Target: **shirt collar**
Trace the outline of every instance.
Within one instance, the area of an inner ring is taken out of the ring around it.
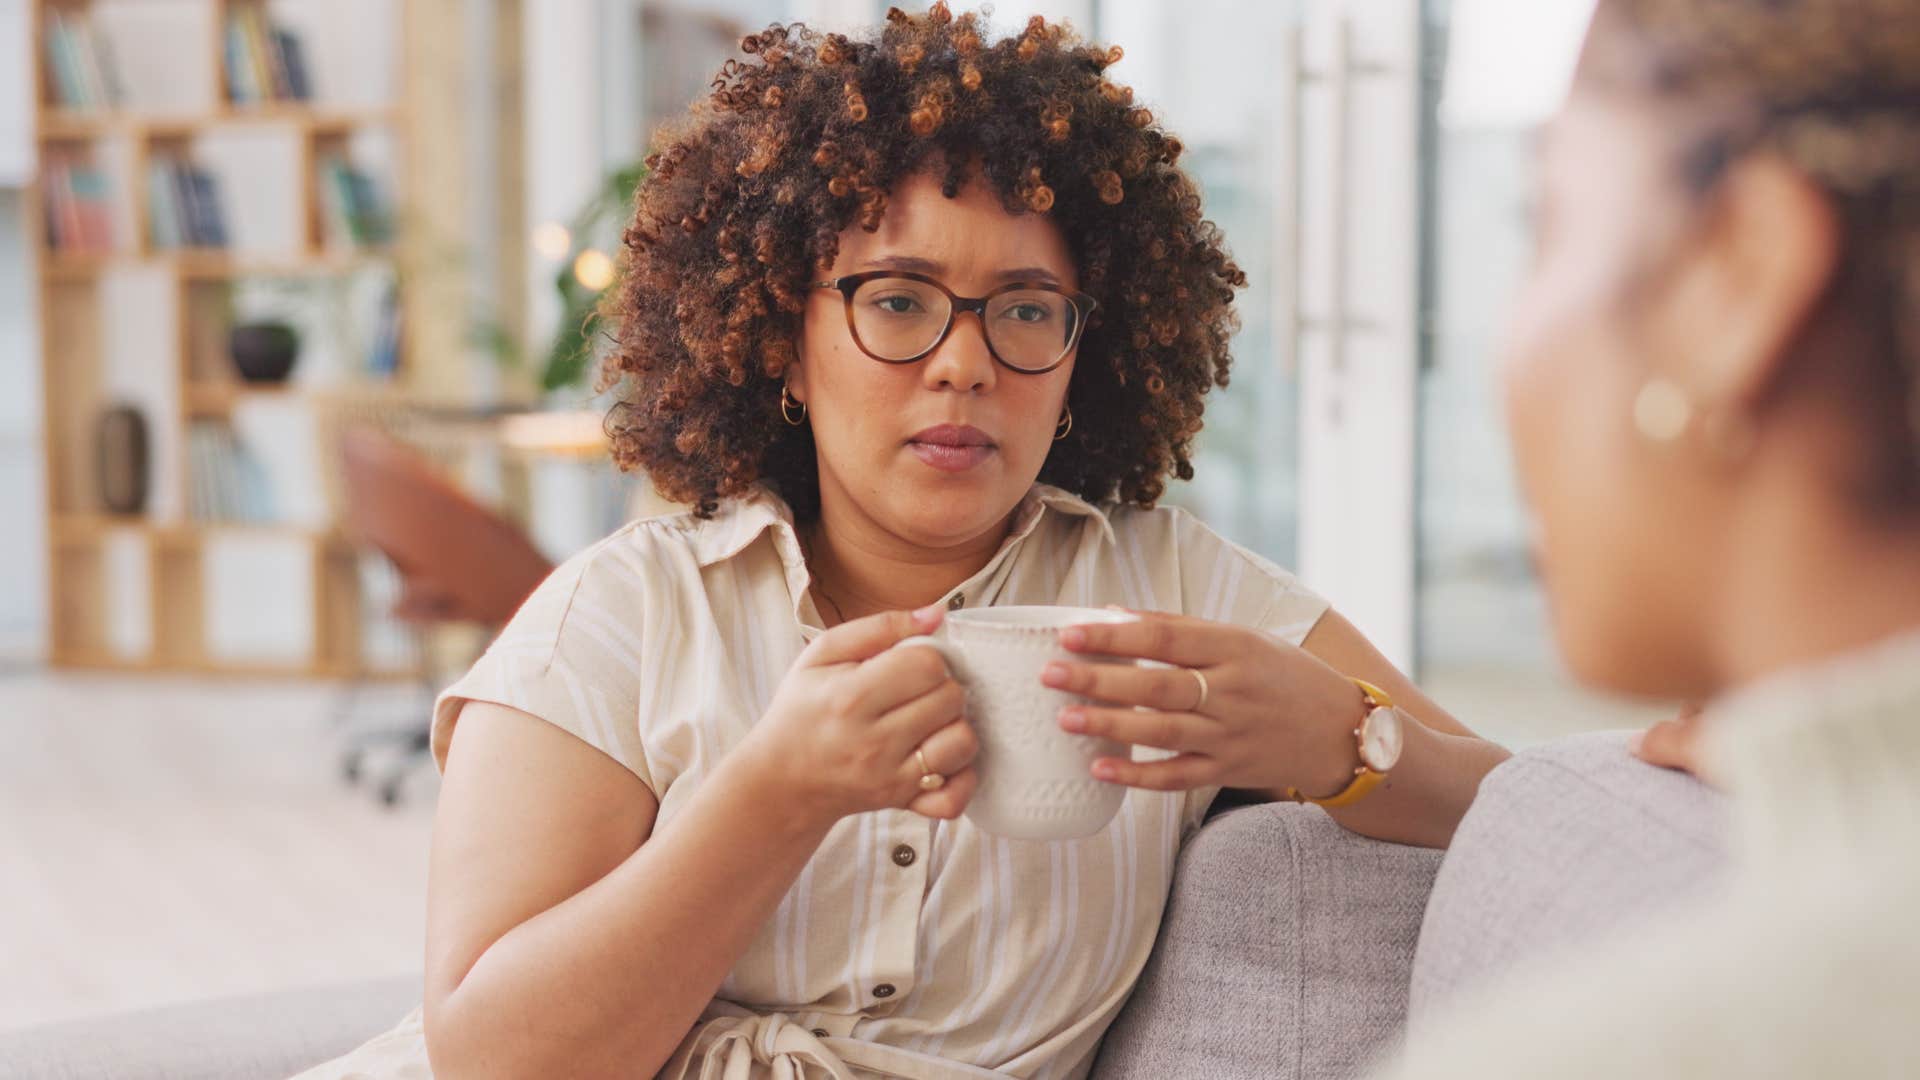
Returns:
[[[763,484],[757,484],[748,494],[723,502],[715,518],[704,522],[687,515],[694,555],[703,569],[734,558],[770,529],[775,532],[775,546],[782,560],[790,568],[805,566],[792,511],[782,497]],[[1116,541],[1109,510],[1053,485],[1035,484],[1015,510],[1012,527],[1002,551],[1031,535],[1049,510],[1070,517],[1092,518],[1109,544]]]

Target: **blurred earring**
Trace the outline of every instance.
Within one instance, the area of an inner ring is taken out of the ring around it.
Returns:
[[[1686,392],[1670,380],[1657,377],[1647,382],[1636,397],[1633,411],[1635,425],[1644,438],[1653,443],[1672,443],[1681,437],[1692,423],[1694,407]]]
[[[806,404],[793,397],[789,387],[783,385],[781,397],[781,410],[786,423],[791,426],[800,427],[807,421],[807,408]],[[793,408],[797,406],[798,410],[797,418]]]
[[[1729,407],[1709,410],[1702,414],[1702,434],[1710,450],[1725,463],[1736,464],[1744,460],[1752,453],[1758,438],[1756,424],[1745,412]]]
[[[1054,441],[1060,441],[1066,438],[1073,425],[1073,420],[1070,406],[1066,406],[1061,419],[1057,425]]]

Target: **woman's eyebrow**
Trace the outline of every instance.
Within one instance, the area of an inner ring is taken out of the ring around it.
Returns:
[[[944,263],[915,256],[899,255],[888,255],[865,260],[864,268],[902,271],[925,274],[929,276],[941,277],[947,269]],[[1027,266],[1000,271],[993,276],[996,281],[1036,281],[1056,284],[1060,283],[1059,275],[1043,267]]]

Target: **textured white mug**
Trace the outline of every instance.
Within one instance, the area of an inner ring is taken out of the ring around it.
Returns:
[[[1040,606],[1007,606],[951,612],[935,634],[905,642],[935,646],[967,694],[967,717],[979,737],[981,748],[975,766],[980,782],[965,814],[981,830],[1013,839],[1058,840],[1090,836],[1105,827],[1123,803],[1125,788],[1093,779],[1090,764],[1100,757],[1129,757],[1128,747],[1113,740],[1069,733],[1059,728],[1058,713],[1066,706],[1085,703],[1087,698],[1046,687],[1040,680],[1043,667],[1055,660],[1132,665],[1133,661],[1070,653],[1058,644],[1059,631],[1073,625],[1134,622],[1135,615],[1110,610]]]

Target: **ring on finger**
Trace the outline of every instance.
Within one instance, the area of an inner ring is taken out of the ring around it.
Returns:
[[[1199,694],[1198,700],[1188,711],[1198,714],[1203,711],[1209,700],[1210,692],[1208,681],[1203,673],[1197,669],[1187,668],[1187,672],[1197,681]]]
[[[944,775],[933,770],[929,765],[923,747],[915,751],[915,758],[922,775],[919,780],[919,785],[922,791],[929,792],[936,791],[945,786],[946,779]]]

